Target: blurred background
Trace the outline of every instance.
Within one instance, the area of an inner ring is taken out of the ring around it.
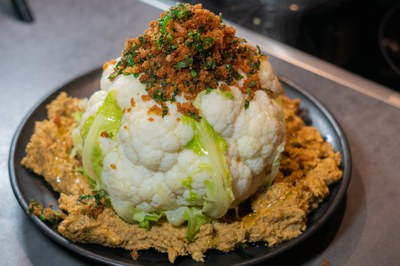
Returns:
[[[241,0],[201,0],[202,5],[216,13],[222,12],[224,18],[310,54],[400,92],[400,0],[394,0],[261,0],[245,1]],[[184,1],[194,4],[200,1]]]
[[[293,47],[376,82],[400,92],[400,0],[394,0],[252,0],[248,1],[238,0],[180,0],[193,4],[201,2],[205,8],[209,9],[216,13],[222,13],[224,18],[240,25]],[[30,12],[28,0],[11,0],[18,16],[28,22],[34,21],[34,15]]]

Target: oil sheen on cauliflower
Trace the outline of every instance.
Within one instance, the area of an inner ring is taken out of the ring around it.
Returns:
[[[228,209],[247,199],[262,186],[270,183],[276,175],[279,155],[284,145],[284,127],[281,108],[275,100],[269,97],[265,91],[258,90],[247,108],[244,108],[245,100],[244,96],[238,88],[230,85],[230,92],[215,89],[210,92],[205,91],[199,94],[194,102],[202,117],[199,122],[178,112],[176,104],[168,102],[168,114],[162,116],[152,113],[151,109],[155,104],[154,100],[142,96],[146,94],[145,86],[136,77],[120,75],[111,81],[107,78],[115,66],[110,64],[104,71],[101,81],[101,89],[92,95],[86,104],[86,110],[79,125],[74,132],[75,145],[82,156],[85,173],[99,189],[104,189],[110,197],[115,211],[127,222],[138,222],[145,227],[152,221],[156,221],[163,215],[174,225],[179,225],[186,221],[194,233],[202,224],[210,220],[222,217]],[[267,61],[261,62],[261,69],[268,72],[260,74],[262,85],[278,90],[280,86]],[[177,97],[177,101],[183,101],[183,98]]]

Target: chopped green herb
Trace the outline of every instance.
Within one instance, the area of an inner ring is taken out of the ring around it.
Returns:
[[[132,67],[136,64],[135,63],[132,58],[128,58],[127,61],[128,66]]]
[[[247,110],[249,106],[249,102],[246,98],[244,105],[245,110]]]
[[[189,67],[193,62],[193,59],[189,57],[185,57],[185,59],[181,61],[177,62],[176,67],[176,69],[180,70],[181,69]]]
[[[58,210],[53,210],[49,208],[44,208],[42,204],[39,203],[33,199],[31,199],[29,204],[28,211],[36,216],[42,221],[52,225],[52,226],[56,226],[65,218],[65,214]]]
[[[212,70],[216,68],[216,63],[215,59],[210,60],[212,61],[206,61],[206,66],[207,70]]]
[[[208,49],[215,43],[215,39],[211,37],[208,37],[204,39],[202,43],[203,43],[203,47],[204,49]]]
[[[88,200],[93,199],[93,195],[89,194],[83,194],[78,198],[78,202],[82,202]]]
[[[157,89],[157,91],[156,89],[152,95],[151,95],[153,100],[157,102],[158,101],[160,100],[164,102],[167,101],[167,97],[164,90],[162,89]]]
[[[44,214],[42,213],[40,213],[39,215],[40,221],[41,219],[44,223],[46,220],[46,218]]]
[[[262,53],[261,49],[259,45],[256,45],[258,52],[259,55],[262,55]]]
[[[243,78],[243,76],[241,75],[236,71],[233,72],[234,78],[235,80],[239,80]]]
[[[191,69],[193,70],[190,70],[190,75],[194,78],[198,76],[198,74],[195,70]]]
[[[200,121],[201,120],[201,116],[196,113],[191,112],[189,111],[187,115],[192,118],[196,120],[196,121]]]
[[[256,60],[258,61],[253,64],[253,65],[256,70],[259,70],[260,66],[260,62],[261,64],[260,60]]]
[[[178,95],[179,91],[179,89],[177,88],[175,88],[172,95],[171,96],[170,100],[171,102],[175,102],[176,100],[176,96]]]
[[[28,210],[30,214],[31,213],[34,211],[35,207],[41,207],[43,206],[36,201],[37,200],[31,199],[30,202]]]
[[[184,21],[188,19],[191,14],[192,16],[192,12],[186,8],[186,6],[182,3],[177,3],[176,6],[171,8],[169,12],[170,12],[171,17],[176,18],[177,18]]]
[[[115,68],[118,69],[119,69],[120,64],[121,66],[122,60],[119,60],[116,65]]]
[[[109,75],[108,78],[110,80],[112,80],[116,78],[120,73],[117,71],[115,71]]]
[[[107,206],[108,204],[107,200],[108,201],[106,192],[103,190],[101,190],[97,191],[93,191],[92,194],[82,194],[78,199],[78,203],[88,204],[90,201],[94,199],[95,204],[100,207],[103,206]]]
[[[98,191],[94,196],[95,200],[95,201],[98,206],[102,204],[101,200],[106,197],[106,192],[103,190]]]
[[[162,117],[166,116],[167,115],[169,110],[168,106],[163,106],[162,109]]]
[[[165,31],[166,27],[171,19],[171,17],[168,13],[167,15],[160,19],[159,24],[160,28],[160,32],[162,35]]]
[[[187,67],[186,63],[183,61],[181,61],[177,63],[176,66],[177,69],[181,69]]]

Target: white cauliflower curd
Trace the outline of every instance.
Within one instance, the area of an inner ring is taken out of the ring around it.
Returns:
[[[94,93],[86,103],[81,122],[74,131],[74,141],[76,149],[81,156],[85,173],[97,188],[106,191],[117,214],[129,222],[137,222],[144,227],[164,216],[175,226],[188,221],[188,237],[192,237],[203,223],[224,216],[229,208],[233,208],[251,196],[262,186],[270,184],[276,175],[279,163],[279,156],[284,147],[285,132],[281,107],[274,99],[283,91],[267,59],[234,34],[234,30],[223,23],[220,18],[197,6],[179,4],[167,12],[140,37],[128,40],[125,49],[119,59],[105,65],[101,81],[101,90]],[[208,20],[204,22],[205,13]]]

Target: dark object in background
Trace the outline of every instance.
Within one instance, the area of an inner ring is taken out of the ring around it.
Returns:
[[[382,53],[388,63],[395,72],[400,76],[400,3],[399,3],[385,15],[380,26],[379,33],[379,42]]]
[[[398,0],[310,0],[256,0],[252,1],[234,0],[202,0],[203,6],[217,13],[222,12],[224,18],[269,37],[284,43],[369,79],[396,90],[400,91],[400,74],[393,69],[386,59],[380,47],[379,27],[384,22],[384,17],[397,7]],[[392,30],[384,33],[392,34],[390,38],[400,45],[399,34],[400,28],[398,20],[400,8],[397,8],[396,19],[387,19],[386,27]],[[385,50],[391,46],[390,59],[393,49],[400,49],[393,41],[388,46],[386,37]],[[200,1],[187,0],[191,3],[196,3]],[[397,30],[397,35],[393,35],[395,30]]]
[[[11,1],[16,12],[18,16],[22,21],[27,22],[32,22],[34,21],[32,13],[27,2],[27,0],[13,0]]]

